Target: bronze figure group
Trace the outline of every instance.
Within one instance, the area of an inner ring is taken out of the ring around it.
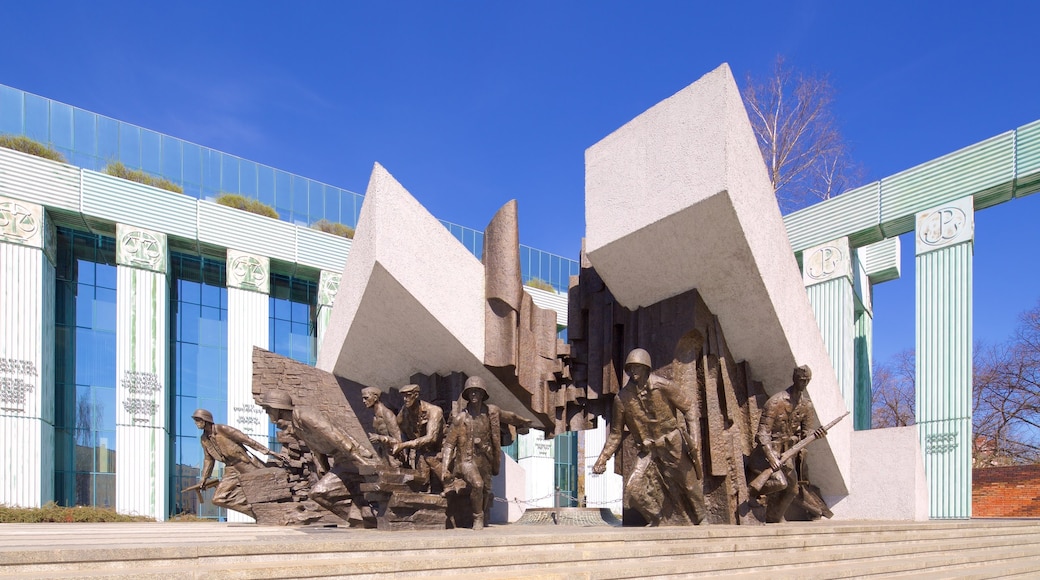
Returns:
[[[420,399],[420,385],[411,384],[398,389],[404,403],[397,413],[383,403],[381,390],[371,387],[362,388],[361,401],[373,414],[369,436],[374,453],[318,408],[296,402],[291,394],[274,389],[265,391],[259,403],[279,430],[278,439],[296,450],[295,457],[268,449],[232,426],[215,424],[211,413],[201,408],[193,414],[197,426],[202,430],[201,441],[205,457],[200,483],[183,491],[201,491],[216,486],[213,504],[258,517],[239,481],[239,473],[262,469],[277,470],[309,462],[311,477],[303,496],[352,526],[404,529],[415,527],[484,527],[492,502],[492,477],[500,472],[502,429],[514,424],[524,432],[531,422],[488,403],[489,395],[482,377],[469,377],[448,421],[441,407]],[[225,464],[223,479],[219,481],[210,477],[216,460]],[[248,448],[274,459],[265,466]]]

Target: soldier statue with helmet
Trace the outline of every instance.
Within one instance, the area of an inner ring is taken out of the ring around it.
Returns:
[[[604,473],[607,461],[618,451],[626,427],[633,439],[638,453],[636,464],[625,486],[626,503],[636,508],[651,525],[701,523],[706,514],[700,462],[700,433],[699,416],[692,397],[675,384],[653,374],[650,356],[646,350],[638,348],[630,352],[623,367],[628,379],[614,400],[610,431],[602,451],[593,467],[594,473]],[[677,418],[677,411],[682,411],[685,425],[681,425]]]
[[[485,514],[489,509],[492,497],[492,476],[499,474],[501,458],[501,412],[497,406],[485,403],[489,397],[484,381],[481,377],[469,377],[461,394],[466,405],[453,415],[443,446],[442,480],[446,482],[446,493],[459,492],[462,482],[469,489],[474,531],[484,528]],[[447,484],[454,477],[454,485]]]
[[[215,505],[231,509],[255,517],[252,509],[243,492],[237,475],[264,467],[263,463],[246,449],[252,448],[266,455],[277,457],[283,461],[288,461],[287,457],[282,454],[274,452],[234,427],[215,423],[212,413],[205,409],[197,409],[192,416],[197,427],[202,430],[200,440],[204,455],[204,460],[199,484],[181,491],[202,490],[212,486],[210,477],[217,461],[225,463],[224,477],[218,482],[211,502]]]

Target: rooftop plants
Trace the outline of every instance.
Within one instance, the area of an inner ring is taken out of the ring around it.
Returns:
[[[225,206],[276,219],[280,217],[276,210],[268,205],[258,200],[238,194],[225,192],[218,195],[216,199],[216,203]]]
[[[525,282],[525,285],[529,287],[541,290],[555,293],[556,291],[555,287],[548,282],[542,279],[538,278],[532,278]]]
[[[354,228],[338,222],[333,222],[323,218],[311,224],[310,228],[343,237],[350,239],[353,238],[355,232]]]
[[[4,134],[6,135],[0,135],[0,147],[6,148],[43,158],[64,163],[66,162],[65,157],[60,153],[47,145],[24,136]]]
[[[127,167],[121,162],[117,161],[112,161],[102,170],[106,174],[132,181],[179,193],[183,193],[182,187],[166,179],[155,177],[141,170],[134,170]]]

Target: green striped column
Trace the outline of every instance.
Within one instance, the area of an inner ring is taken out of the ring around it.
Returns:
[[[807,288],[807,293],[838,381],[847,409],[854,410],[855,362],[854,344],[855,324],[855,305],[853,283],[853,261],[847,237],[836,240],[807,249],[803,254],[803,281]]]
[[[167,448],[169,437],[167,417],[167,392],[168,362],[167,355],[168,321],[167,238],[165,234],[117,223],[116,240],[117,281],[116,424],[116,507],[120,513],[148,516],[161,520],[166,518]]]
[[[333,305],[340,283],[342,277],[341,273],[322,270],[320,274],[317,301],[317,350],[320,351],[326,329],[328,328],[331,318]]]
[[[0,474],[0,505],[38,507],[54,499],[54,401],[55,287],[55,229],[42,206],[0,196]]]
[[[917,214],[916,219],[916,416],[929,486],[930,518],[971,518],[972,380],[972,321],[973,199],[967,197]]]
[[[254,346],[269,349],[270,307],[269,293],[270,287],[270,258],[227,249],[228,318],[228,424],[242,431],[264,445],[268,445],[268,419],[266,413],[254,401],[252,393],[252,350]],[[254,519],[229,509],[227,516],[229,522],[250,522]]]

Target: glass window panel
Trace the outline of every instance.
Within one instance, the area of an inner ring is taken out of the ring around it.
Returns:
[[[199,322],[199,341],[200,345],[218,346],[222,345],[221,339],[222,335],[221,328],[224,325],[218,308],[202,307]]]
[[[74,140],[73,147],[77,154],[88,156],[92,160],[87,164],[83,165],[90,169],[99,169],[100,167],[97,155],[97,116],[91,113],[80,109],[74,109],[74,136]]]
[[[292,313],[291,320],[295,323],[308,323],[310,316],[309,318],[310,305],[305,302],[295,301],[291,303],[292,309]]]
[[[281,320],[291,320],[291,305],[289,301],[285,299],[274,299],[274,318]]]
[[[342,196],[341,190],[329,186],[326,190],[324,202],[324,217],[330,221],[335,222],[344,223],[340,213],[340,200]]]
[[[221,359],[226,358],[226,350],[210,347],[200,347],[198,351],[197,366],[197,375],[199,382],[196,388],[197,396],[201,398],[222,399],[226,396],[221,380],[215,380],[217,373],[215,372],[220,366]]]
[[[29,138],[46,143],[50,141],[49,130],[49,104],[48,100],[25,92],[24,103],[24,109],[25,119],[24,134]]]
[[[287,221],[291,221],[292,217],[292,176],[286,172],[275,170],[275,208],[283,220]]]
[[[202,199],[213,199],[221,190],[221,163],[220,154],[213,150],[204,147],[201,151],[202,173]]]
[[[94,287],[91,285],[80,283],[78,287],[76,305],[75,311],[76,315],[75,326],[82,328],[92,328],[94,319],[94,305],[93,301]]]
[[[180,341],[195,344],[199,344],[199,319],[201,315],[200,308],[197,304],[181,304],[180,319],[180,332],[178,338]]]
[[[103,330],[115,332],[116,328],[117,308],[116,290],[103,288],[98,287],[95,293],[95,307],[94,328],[98,330]]]
[[[198,282],[189,280],[178,280],[178,286],[177,297],[179,301],[192,304],[201,304],[201,298],[202,284]]]
[[[308,225],[313,223],[321,219],[325,218],[325,210],[324,206],[325,188],[323,184],[311,181],[309,189],[308,214],[307,221]]]
[[[274,331],[272,336],[274,343],[274,352],[287,356],[291,353],[291,324],[288,320],[275,319],[274,324]]]
[[[50,143],[55,147],[61,149],[64,153],[72,150],[74,145],[73,132],[74,123],[73,120],[73,108],[67,105],[55,102],[51,102],[50,120],[51,124],[50,129]]]
[[[116,289],[117,285],[117,270],[116,266],[98,263],[96,267],[95,276],[96,276],[95,283],[98,287],[112,289]]]
[[[239,168],[239,158],[230,155],[221,154],[221,184],[220,188],[221,192],[240,193]]]
[[[162,175],[162,140],[159,133],[146,129],[141,129],[140,134],[141,168],[148,173],[155,175]]]
[[[179,183],[183,182],[182,167],[182,141],[163,135],[162,134],[160,144],[161,165],[159,171],[163,177]]]
[[[250,197],[257,198],[257,164],[253,162],[245,160],[240,160],[239,167],[239,192]]]
[[[209,284],[203,284],[201,287],[201,304],[204,306],[208,306],[216,308],[220,308],[222,288]]]
[[[102,166],[120,159],[119,153],[120,145],[119,122],[107,117],[97,116],[97,155]]]
[[[186,193],[191,189],[193,197],[197,199],[202,198],[203,186],[203,157],[202,148],[197,145],[186,142],[181,142],[182,152],[182,177]]]
[[[538,277],[546,281],[550,281],[549,278],[551,274],[550,261],[550,256],[544,252],[540,252],[541,256],[540,257],[539,272]]]
[[[258,164],[256,177],[257,183],[257,198],[262,202],[272,207],[275,207],[275,191],[274,172],[273,168]]]
[[[115,506],[115,489],[116,483],[114,474],[94,475],[95,481],[95,505],[110,508]]]
[[[177,345],[177,351],[179,354],[179,359],[176,366],[177,380],[179,386],[177,394],[183,396],[188,396],[193,397],[197,395],[197,387],[198,377],[197,370],[199,365],[198,360],[199,347],[197,345],[185,343],[181,343]]]
[[[116,380],[116,371],[115,367],[116,359],[116,337],[115,333],[107,332],[99,332],[95,331],[93,339],[96,344],[96,351],[97,357],[95,361],[96,368],[95,373],[95,382],[91,384],[115,388]]]
[[[119,132],[119,154],[118,158],[131,169],[136,169],[141,167],[141,131],[139,127],[125,123],[120,123]]]
[[[291,220],[286,220],[294,223],[303,222],[301,225],[306,225],[306,221],[308,213],[308,184],[309,180],[297,176],[293,176],[292,181],[292,204],[291,208],[293,212]],[[286,216],[282,216],[284,220]]]
[[[23,130],[23,91],[4,86],[0,86],[0,133],[4,133],[21,134]]]

